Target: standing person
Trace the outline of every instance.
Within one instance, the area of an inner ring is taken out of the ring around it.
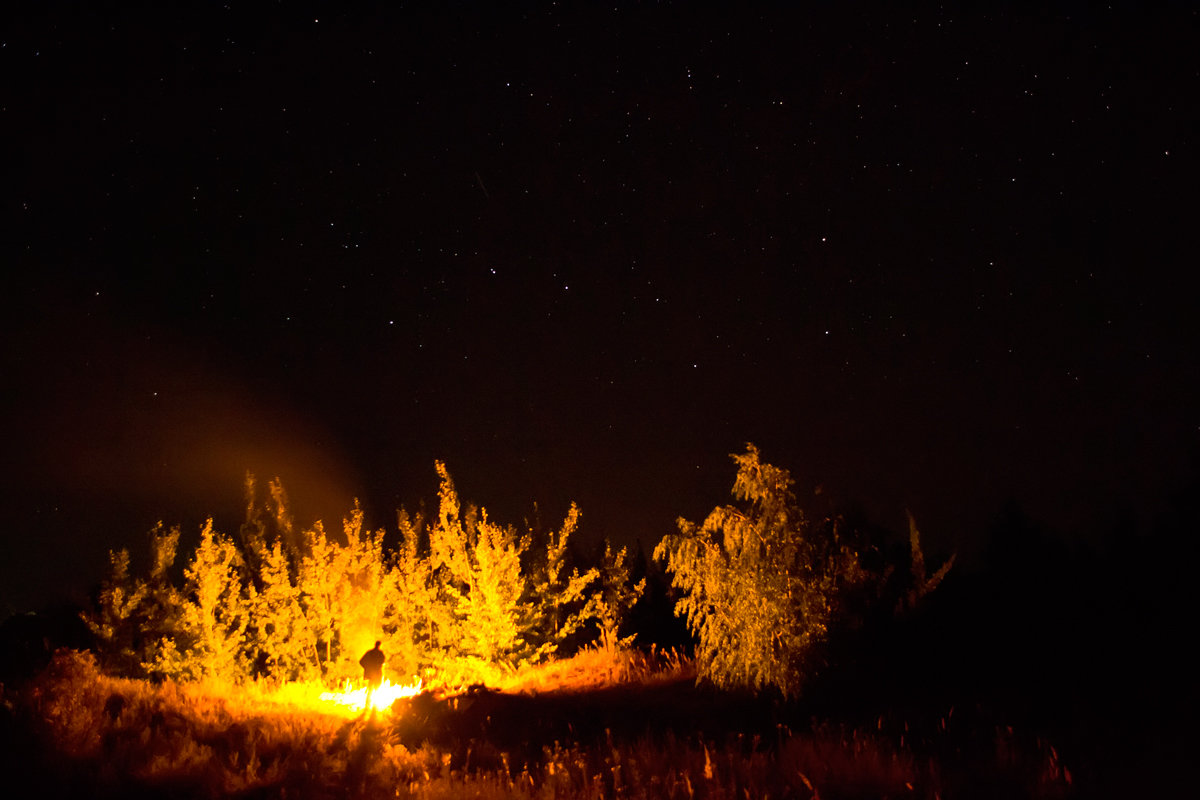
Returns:
[[[367,706],[370,707],[375,692],[382,683],[384,666],[386,658],[380,647],[382,641],[376,641],[373,649],[367,651],[362,657],[359,662],[364,672],[364,678],[368,683]]]

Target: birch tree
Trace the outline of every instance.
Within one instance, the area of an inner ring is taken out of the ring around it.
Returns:
[[[721,686],[757,689],[773,686],[787,696],[795,693],[812,669],[816,647],[825,641],[838,606],[840,592],[861,582],[865,576],[854,550],[840,540],[836,525],[812,525],[796,503],[789,472],[761,461],[758,449],[749,444],[746,453],[732,456],[739,467],[732,492],[737,504],[718,507],[699,525],[680,518],[678,534],[666,536],[655,549],[655,558],[666,561],[674,587],[684,592],[675,608],[698,638],[697,661],[702,676]]]

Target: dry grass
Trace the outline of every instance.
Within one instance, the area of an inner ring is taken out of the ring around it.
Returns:
[[[571,691],[575,692],[590,691],[634,683],[647,686],[685,679],[694,679],[696,672],[693,661],[674,650],[659,651],[654,647],[648,652],[588,646],[569,658],[553,661],[525,669],[499,679],[494,686],[500,691],[530,693]]]
[[[955,762],[923,746],[920,754],[885,728],[868,732],[820,724],[795,733],[779,727],[772,736],[699,732],[671,722],[634,734],[605,731],[573,741],[536,738],[537,725],[514,729],[513,719],[443,738],[413,736],[422,703],[426,713],[461,714],[471,697],[439,700],[427,695],[388,714],[349,716],[316,710],[307,689],[293,687],[284,693],[168,683],[158,686],[101,675],[89,655],[65,651],[19,700],[54,777],[47,794],[123,797],[284,797],[294,800],[343,797],[484,798],[702,800],[765,798],[975,797],[980,785],[953,773]],[[644,698],[661,696],[653,681],[665,675],[678,681],[688,666],[676,656],[625,657],[618,663],[594,650],[570,662],[526,676],[509,688],[536,694],[488,695],[491,700],[511,696],[514,710],[535,708],[570,715],[598,706],[556,700],[551,688],[570,688],[569,697],[588,697],[587,671],[605,663],[614,671],[603,679],[646,681]],[[983,780],[1014,789],[1019,796],[1061,797],[1069,788],[1062,765],[1011,736],[995,738]],[[624,687],[622,697],[637,699],[634,687]]]

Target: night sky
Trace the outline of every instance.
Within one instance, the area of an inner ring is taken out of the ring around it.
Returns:
[[[680,515],[696,520],[729,497],[735,453],[754,441],[767,461],[791,469],[804,504],[856,507],[875,523],[902,531],[910,508],[931,548],[978,561],[995,515],[1010,501],[1071,543],[1100,542],[1120,519],[1144,525],[1191,476],[1200,441],[1196,253],[1200,20],[1193,10],[1069,4],[1036,14],[896,10],[891,3],[742,5],[714,13],[679,4],[390,3],[351,12],[352,4],[173,4],[8,2],[0,13],[0,133],[4,148],[2,259],[6,285],[2,359],[5,474],[0,522],[0,599],[5,613],[87,593],[114,547],[144,548],[145,533],[158,518],[194,533],[209,513],[226,533],[237,530],[245,471],[284,480],[300,522],[336,522],[359,497],[373,525],[394,527],[394,508],[436,501],[435,459],[445,460],[464,497],[519,525],[537,507],[548,525],[580,503],[584,536],[653,546]]]

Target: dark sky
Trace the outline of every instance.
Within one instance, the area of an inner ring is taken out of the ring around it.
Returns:
[[[1098,537],[1124,515],[1151,516],[1184,481],[1200,439],[1195,238],[1200,25],[1194,10],[1070,4],[1035,14],[894,10],[895,4],[763,4],[705,13],[684,4],[417,4],[432,8],[222,4],[8,2],[0,14],[0,119],[5,297],[2,391],[6,464],[0,544],[5,611],[81,594],[102,574],[109,547],[139,548],[157,518],[194,532],[210,513],[227,533],[237,528],[244,472],[283,478],[301,521],[335,521],[359,497],[375,525],[392,525],[394,508],[436,498],[435,458],[445,460],[465,497],[518,524],[536,503],[551,523],[579,501],[586,535],[653,545],[681,514],[695,520],[729,497],[735,453],[749,440],[798,479],[798,494],[860,505],[878,524],[901,529],[907,507],[936,547],[979,553],[990,522],[1008,499],[1068,538]]]

